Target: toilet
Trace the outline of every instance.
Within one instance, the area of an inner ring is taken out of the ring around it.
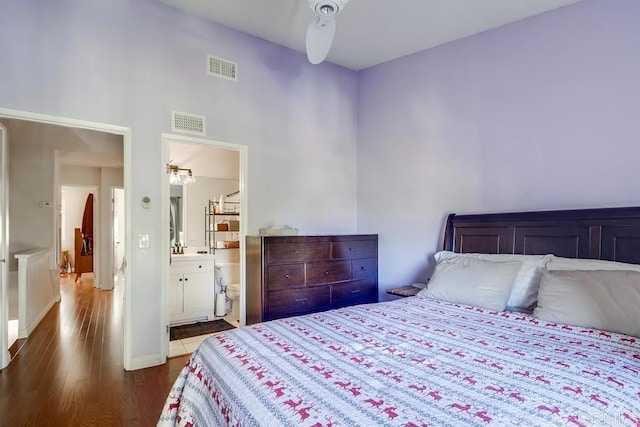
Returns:
[[[240,284],[238,283],[232,283],[228,285],[226,293],[227,293],[227,297],[233,301],[237,301],[239,300],[240,292]]]
[[[228,301],[227,309],[227,313],[232,324],[237,325],[239,322],[239,311],[240,303],[239,305],[240,291],[240,283],[232,283],[227,286],[226,294]]]

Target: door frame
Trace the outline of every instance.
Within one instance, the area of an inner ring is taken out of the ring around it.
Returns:
[[[122,136],[123,140],[124,168],[123,166],[125,197],[125,230],[131,230],[131,179],[132,133],[131,128],[117,125],[89,121],[45,114],[11,109],[0,107],[0,118],[17,119],[75,128],[79,128],[109,133]],[[131,340],[131,322],[132,318],[131,295],[131,283],[129,270],[125,269],[125,282],[130,284],[124,288],[123,333],[123,363],[125,371],[132,369]],[[131,239],[129,233],[125,237],[125,259],[132,254]],[[0,352],[4,354],[7,350],[6,343],[0,345]],[[6,295],[0,295],[3,300],[0,304],[8,303]],[[1,327],[8,328],[8,323]]]
[[[113,288],[115,288],[115,283],[114,278],[119,269],[116,265],[117,255],[116,243],[114,239],[114,229],[116,213],[115,210],[115,205],[116,193],[120,190],[124,191],[124,188],[121,186],[111,186],[110,191],[111,198],[110,221],[110,228],[111,242],[112,244],[110,250],[110,265],[109,270],[111,279],[109,280]],[[127,231],[125,227],[124,233],[119,232],[119,236],[126,235]],[[123,224],[118,226],[124,228],[126,224]],[[118,208],[122,210],[122,207]],[[122,242],[118,242],[119,245]],[[124,270],[124,265],[122,267]]]
[[[161,224],[169,224],[169,205],[170,201],[169,190],[169,175],[166,171],[166,166],[169,162],[169,142],[175,142],[231,150],[239,152],[239,183],[241,208],[239,217],[240,227],[240,269],[240,308],[239,313],[241,326],[246,325],[246,288],[245,255],[246,247],[244,243],[247,232],[248,204],[248,146],[244,145],[176,134],[162,133],[161,138],[161,200]],[[161,332],[163,337],[162,344],[162,354],[165,361],[169,353],[169,327],[168,290],[170,274],[168,261],[162,265],[161,295],[162,319]],[[170,254],[170,244],[169,227],[167,226],[166,231],[161,239],[161,253]]]
[[[8,215],[8,190],[7,129],[0,123],[0,172],[2,176],[0,178],[0,247],[0,283],[0,369],[4,369],[10,363],[10,355],[8,349],[8,310],[9,306],[8,297],[8,271],[7,267],[8,247],[8,226],[9,222]]]

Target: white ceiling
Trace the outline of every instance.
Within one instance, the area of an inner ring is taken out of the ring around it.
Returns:
[[[191,169],[193,174],[197,177],[205,177],[237,180],[240,173],[239,164],[239,151],[214,147],[198,144],[191,144],[169,141],[169,162],[174,165],[183,168]]]
[[[458,39],[504,25],[547,11],[574,3],[581,0],[350,0],[347,6],[336,16],[337,26],[334,42],[326,60],[354,70],[359,70]],[[224,25],[272,42],[304,53],[306,28],[314,16],[306,0],[158,0],[165,3]]]
[[[50,147],[58,152],[59,160],[62,165],[97,167],[123,168],[124,162],[123,140],[122,136],[103,132],[24,120],[1,118],[0,123],[6,125],[9,143],[39,147]],[[169,142],[169,158],[172,163],[182,168],[190,168],[196,176],[213,178],[236,179],[239,175],[239,152],[202,145]]]
[[[103,132],[23,120],[2,118],[1,122],[7,127],[8,140],[10,144],[17,144],[42,147],[50,147],[58,151],[60,163],[64,165],[73,165],[93,167],[103,167],[122,168],[124,163],[123,156],[123,136]]]

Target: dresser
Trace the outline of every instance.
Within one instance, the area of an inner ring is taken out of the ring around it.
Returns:
[[[363,303],[378,302],[378,235],[328,235],[326,236],[247,236],[246,241],[247,276],[246,315],[247,324],[270,320]]]

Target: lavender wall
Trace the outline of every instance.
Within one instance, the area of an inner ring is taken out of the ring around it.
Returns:
[[[640,119],[640,7],[637,0],[585,0],[574,5],[362,71],[359,75],[358,124],[358,231],[380,233],[380,275],[381,289],[427,277],[428,257],[440,248],[441,226],[448,212],[504,211],[640,205],[637,172],[640,149],[637,124]]]
[[[161,351],[160,265],[168,258],[160,252],[160,238],[167,233],[160,221],[161,172],[160,134],[169,131],[171,110],[191,112],[206,116],[207,138],[249,146],[249,232],[257,232],[259,227],[288,224],[308,233],[356,231],[356,119],[357,73],[329,64],[310,66],[305,55],[181,13],[154,0],[61,0],[53,2],[28,0],[3,3],[0,19],[0,107],[36,112],[131,127],[132,131],[132,209],[131,236],[150,232],[152,248],[146,250],[135,247],[127,259],[132,281],[126,284],[133,302],[131,357],[142,365],[154,359]],[[207,76],[205,68],[207,53],[239,63],[238,83]],[[148,195],[154,203],[152,209],[143,210],[139,200]]]

